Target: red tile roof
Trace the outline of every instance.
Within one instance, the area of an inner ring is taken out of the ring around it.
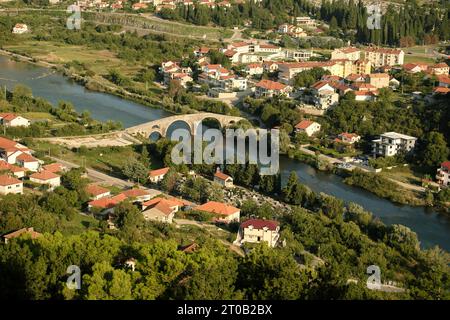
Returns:
[[[142,196],[150,195],[150,192],[142,189],[140,189],[134,188],[136,189],[131,189],[123,191],[122,194],[129,198],[134,198]]]
[[[299,122],[295,127],[295,128],[299,129],[303,129],[303,130],[307,128],[313,124],[315,122],[308,120],[303,120]]]
[[[216,177],[222,180],[232,179],[232,177],[228,175],[223,173],[224,172],[217,171],[216,173],[215,171],[214,177]]]
[[[44,170],[42,170],[42,171],[34,173],[31,176],[30,174],[30,178],[32,178],[45,181],[56,178],[60,177],[60,176],[52,172]]]
[[[251,219],[246,221],[241,224],[241,228],[244,229],[253,226],[254,229],[261,229],[266,228],[270,230],[275,231],[279,225],[280,224],[276,221],[272,220],[256,219]]]
[[[17,116],[15,114],[11,113],[0,113],[0,118],[10,121],[16,118]]]
[[[41,233],[34,231],[33,227],[29,227],[31,228],[23,228],[8,234],[4,235],[3,238],[10,239],[16,238],[20,236],[25,233],[30,234],[32,239],[35,239],[42,235]]]
[[[29,154],[27,153],[21,153],[16,159],[23,162],[37,162],[38,160]]]
[[[286,85],[282,84],[283,83],[276,82],[269,80],[264,79],[262,80],[256,84],[257,87],[261,87],[266,89],[269,90],[282,90],[286,88]]]
[[[86,191],[89,195],[93,196],[97,197],[96,196],[110,192],[109,191],[109,190],[98,185],[94,184],[90,184],[86,186]]]
[[[168,172],[170,168],[168,167],[163,168],[149,171],[149,175],[150,177],[154,177],[162,175],[164,175]]]
[[[64,166],[62,164],[58,163],[53,163],[45,165],[42,167],[47,171],[53,172],[54,173],[58,172],[62,172],[64,168]]]
[[[234,214],[239,211],[241,210],[237,208],[220,202],[212,201],[210,201],[202,205],[196,207],[195,210],[203,211],[216,214],[222,215],[226,215],[226,216]]]
[[[0,178],[0,185],[3,186],[8,186],[16,184],[20,184],[23,182],[13,177],[6,175],[1,175]]]
[[[437,77],[438,81],[446,84],[450,84],[450,77],[446,75],[440,75],[438,76]]]
[[[111,208],[115,207],[118,204],[122,202],[126,199],[127,199],[126,195],[121,194],[116,195],[116,196],[108,198],[104,198],[97,200],[90,201],[88,204],[92,207],[105,208],[103,209]]]
[[[441,163],[441,167],[446,168],[448,170],[450,170],[450,161],[446,161]]]
[[[22,168],[15,165],[10,164],[4,161],[1,161],[0,159],[0,171],[5,170],[6,170],[10,171],[14,173],[21,172],[25,172],[25,169]]]
[[[450,92],[450,88],[442,87],[437,87],[433,89],[433,92],[437,94],[446,94]]]

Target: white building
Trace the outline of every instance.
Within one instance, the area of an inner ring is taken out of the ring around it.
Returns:
[[[30,121],[27,119],[21,116],[16,115],[12,113],[0,113],[0,124],[7,127],[15,127],[22,126],[27,127],[30,125]]]
[[[394,132],[386,132],[388,133],[381,134],[379,138],[372,140],[372,152],[374,157],[379,156],[393,156],[400,152],[407,153],[414,149],[417,138],[410,136]]]
[[[26,24],[22,24],[18,23],[14,26],[12,33],[17,34],[22,34],[28,31],[28,28]]]
[[[52,172],[43,170],[44,171],[37,172],[30,175],[30,181],[40,184],[50,186],[50,190],[52,190],[57,187],[60,186],[61,181],[60,180],[60,176]]]
[[[23,192],[23,185],[22,181],[21,181],[16,178],[6,175],[1,175],[0,178],[0,194],[4,195],[12,193],[15,194],[22,194]]]
[[[370,47],[364,49],[365,55],[365,59],[369,60],[371,64],[375,67],[388,66],[403,65],[404,61],[404,51],[399,49],[377,48]]]
[[[442,165],[437,170],[436,178],[438,182],[441,186],[445,186],[448,187],[450,182],[450,161],[446,161],[440,164]]]
[[[215,182],[226,188],[233,187],[233,178],[230,176],[221,172],[220,170],[217,170],[215,174],[214,175],[214,182]]]
[[[22,153],[16,157],[16,164],[30,171],[34,172],[38,170],[40,166],[40,164],[39,160],[27,153]]]
[[[280,229],[279,222],[271,220],[255,219],[251,219],[242,223],[239,230],[238,237],[236,242],[240,245],[246,242],[253,243],[259,243],[263,241],[267,243],[271,247],[275,247],[279,239],[280,235],[279,233]]]
[[[157,183],[162,180],[169,170],[169,167],[158,169],[149,171],[149,178],[150,182],[155,183]]]
[[[295,127],[295,131],[298,132],[304,132],[308,135],[306,136],[311,136],[317,132],[319,132],[321,128],[321,125],[318,123],[313,121],[307,120],[301,120]]]

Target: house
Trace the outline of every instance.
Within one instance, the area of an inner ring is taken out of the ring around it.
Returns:
[[[360,90],[354,91],[355,97],[355,101],[375,101],[377,97],[378,93],[377,91],[370,91],[366,89],[367,90]]]
[[[351,86],[352,89],[356,91],[361,91],[365,92],[366,91],[373,92],[377,92],[377,88],[374,86],[368,83],[364,83],[356,82],[358,83],[353,83]]]
[[[30,181],[40,184],[50,186],[50,190],[51,190],[61,185],[61,177],[57,174],[49,171],[41,170],[43,171],[33,173],[30,177]]]
[[[365,59],[369,60],[370,63],[375,67],[388,66],[403,65],[404,61],[404,51],[399,49],[380,48],[374,47],[369,47],[362,50],[365,52]]]
[[[399,87],[400,85],[400,80],[399,82],[396,78],[392,77],[389,82],[389,87],[390,85],[391,89],[395,89]]]
[[[450,67],[444,62],[442,62],[428,67],[428,71],[432,74],[439,75],[448,75],[449,73]]]
[[[259,75],[263,74],[264,70],[262,64],[260,63],[250,63],[252,64],[248,64],[245,68],[245,72],[249,75],[253,76],[254,75]]]
[[[433,95],[438,96],[443,96],[447,95],[450,91],[450,88],[442,87],[435,87],[433,90]]]
[[[161,181],[170,169],[169,167],[158,169],[149,171],[149,181],[153,183],[157,183]]]
[[[91,200],[98,200],[103,198],[108,197],[111,195],[110,190],[107,189],[96,184],[88,184],[85,189],[89,196]]]
[[[364,74],[359,74],[351,73],[353,74],[349,74],[346,78],[345,76],[345,81],[348,83],[362,83],[366,82],[366,75]]]
[[[352,133],[343,132],[338,135],[338,138],[339,142],[350,144],[354,144],[356,142],[360,141],[361,137],[359,135]]]
[[[385,73],[373,73],[368,75],[369,84],[373,86],[378,89],[383,88],[389,87],[390,79],[390,78],[389,74]]]
[[[291,88],[287,85],[269,80],[264,79],[260,81],[255,85],[255,97],[259,98],[260,97],[272,97],[275,95],[284,95],[288,94],[289,91],[290,93]]]
[[[185,206],[185,202],[181,200],[174,198],[169,199],[161,197],[158,197],[143,203],[142,205],[144,209],[143,213],[144,219],[149,220],[157,221],[165,223],[173,223],[173,218],[176,212]]]
[[[152,196],[152,193],[146,190],[142,189],[135,188],[133,189],[129,189],[122,192],[127,198],[133,201],[140,202],[142,202],[150,200]]]
[[[30,239],[35,239],[41,236],[42,236],[42,234],[33,230],[35,229],[32,227],[29,228],[24,228],[20,229],[8,234],[3,235],[2,237],[5,244],[7,244],[9,240],[20,237],[21,236],[25,234],[29,235],[32,238]]]
[[[19,116],[13,113],[0,113],[0,124],[6,127],[18,127],[20,126],[27,127],[30,125],[30,121],[27,119],[21,116]]]
[[[303,16],[299,17],[295,17],[295,21],[297,25],[313,27],[316,25],[316,21],[307,16]]]
[[[16,163],[16,159],[20,154],[25,153],[31,154],[32,150],[31,150],[17,142],[6,138],[0,137],[0,158],[11,164],[15,164]]]
[[[4,171],[11,173],[17,178],[23,178],[25,175],[25,169],[17,166],[15,165],[10,164],[3,160],[0,160],[0,172],[6,172]]]
[[[450,77],[446,75],[441,75],[437,76],[437,78],[439,83],[438,86],[441,87],[449,88],[450,86]]]
[[[55,173],[62,173],[66,171],[67,169],[68,168],[59,163],[53,163],[45,165],[41,168],[43,168],[43,170],[49,171]]]
[[[22,153],[16,157],[16,163],[20,166],[34,172],[38,170],[40,165],[40,163],[38,159],[27,153]]]
[[[96,209],[101,211],[101,215],[109,215],[109,214],[114,212],[114,208],[120,203],[126,200],[128,198],[123,194],[118,194],[118,195],[111,197],[107,197],[96,200],[95,200],[88,202],[88,209],[91,213],[93,209]]]
[[[262,63],[264,71],[269,72],[267,73],[272,73],[277,71],[278,69],[278,63],[274,61],[265,61]]]
[[[338,104],[339,100],[339,94],[334,91],[333,87],[332,90],[322,90],[313,92],[312,101],[315,107],[321,110],[325,110],[334,106]]]
[[[23,182],[15,178],[8,175],[0,175],[0,194],[4,195],[12,193],[15,194],[22,194],[23,192]]]
[[[393,156],[400,152],[405,153],[411,152],[414,149],[417,138],[410,136],[393,132],[386,132],[388,133],[381,134],[379,138],[372,140],[372,152],[374,157],[379,156]]]
[[[195,210],[207,212],[215,215],[218,218],[215,218],[216,221],[228,223],[240,220],[240,209],[234,207],[220,202],[210,201],[202,205],[196,207]]]
[[[347,59],[351,61],[355,61],[360,59],[361,57],[361,50],[357,48],[353,47],[348,47],[344,48],[340,48],[333,50],[331,54],[331,60]]]
[[[275,247],[280,237],[280,227],[278,222],[273,220],[255,219],[251,219],[241,223],[238,234],[238,239],[236,242],[240,245],[246,242],[251,243],[259,243],[263,241],[267,243],[271,247]]]
[[[428,65],[419,63],[408,63],[403,65],[403,69],[408,73],[412,73],[412,74],[426,71],[428,69]]]
[[[295,127],[295,131],[298,132],[304,132],[308,135],[306,136],[311,136],[317,132],[319,132],[321,128],[321,125],[318,123],[313,121],[307,120],[301,120]]]
[[[12,33],[15,34],[22,34],[28,31],[28,26],[25,24],[17,23],[13,28]]]
[[[437,171],[436,178],[438,183],[442,186],[448,187],[449,186],[450,178],[450,161],[444,161],[446,162],[442,162],[440,168],[437,169]]]
[[[194,51],[195,56],[198,57],[202,57],[208,54],[210,50],[210,48],[202,46],[202,47],[199,48]]]
[[[217,170],[214,175],[214,182],[215,182],[221,185],[226,188],[233,187],[233,178],[230,176],[223,173],[218,169]]]

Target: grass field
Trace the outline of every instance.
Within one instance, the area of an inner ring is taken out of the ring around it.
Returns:
[[[65,221],[62,223],[63,225],[61,229],[63,230],[62,234],[67,235],[79,234],[84,232],[89,229],[94,229],[98,227],[99,221],[92,217],[80,214],[76,214],[72,220],[70,221]]]
[[[390,169],[391,170],[386,169],[382,169],[384,170],[380,173],[383,177],[389,178],[402,182],[420,186],[422,181],[422,177],[418,174],[412,171],[410,167],[405,167],[401,166],[403,167],[398,167]]]

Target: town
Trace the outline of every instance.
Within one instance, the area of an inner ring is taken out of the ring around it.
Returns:
[[[449,241],[447,224],[450,200],[449,122],[450,60],[448,6],[407,1],[399,8],[388,3],[381,12],[390,18],[382,31],[368,29],[365,3],[350,1],[312,3],[300,0],[288,1],[285,7],[272,1],[154,0],[82,0],[72,4],[81,10],[81,30],[66,28],[68,1],[18,3],[0,1],[0,173],[0,297],[17,299],[118,300],[193,300],[403,299],[449,299]],[[204,135],[203,127],[219,129],[256,129],[279,130],[279,151],[279,173],[265,176],[245,150],[242,163],[213,163],[176,163],[171,152],[178,141],[170,138],[175,129],[186,129],[193,135]],[[70,290],[64,271],[72,264],[82,269],[82,290]],[[396,19],[406,12],[418,20],[423,33]],[[382,268],[382,278],[375,286],[368,281],[368,266]],[[30,289],[22,289],[35,277],[43,280]],[[15,288],[8,279],[22,279]],[[416,13],[426,9],[426,19]],[[393,30],[401,25],[400,37]]]

